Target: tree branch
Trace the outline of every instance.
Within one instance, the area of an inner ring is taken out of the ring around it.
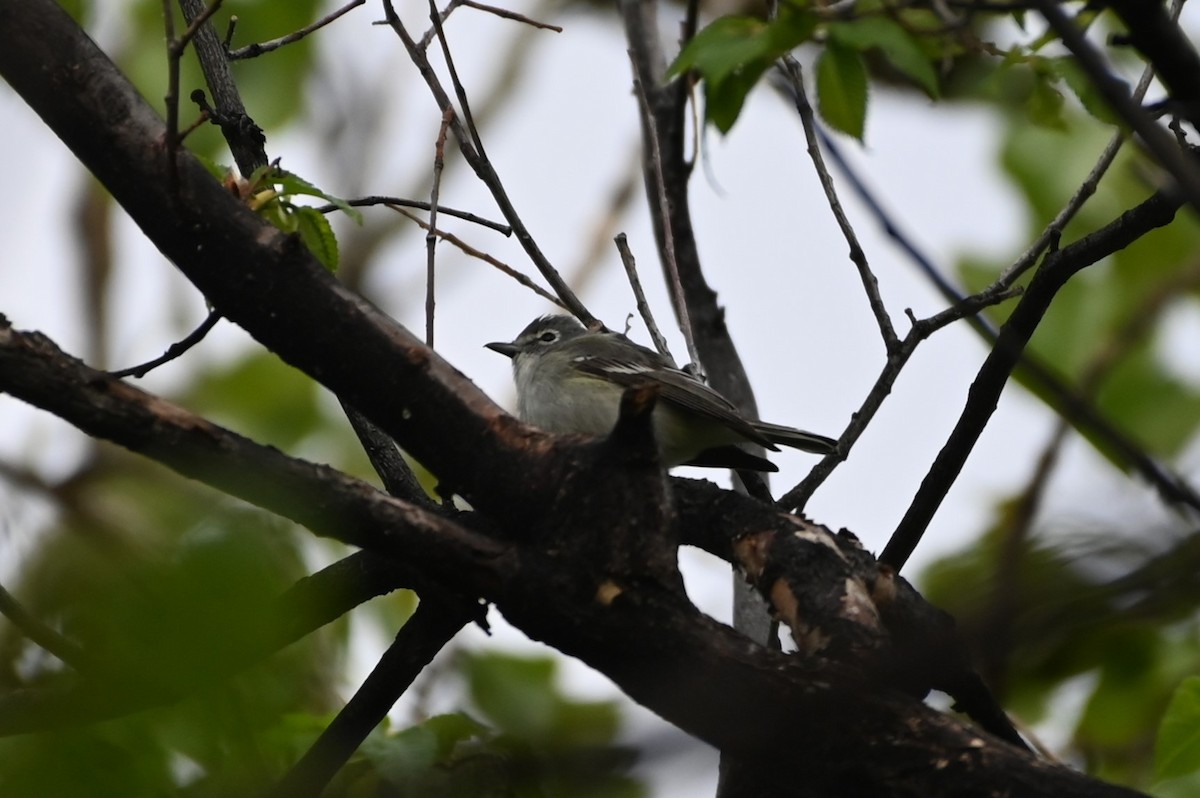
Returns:
[[[1171,194],[1157,193],[1109,224],[1067,247],[1050,254],[1035,274],[1025,293],[1000,331],[998,338],[971,387],[962,414],[880,557],[882,561],[899,570],[909,557],[956,478],[996,407],[1000,393],[1020,359],[1021,354],[1057,292],[1073,274],[1131,243],[1149,231],[1171,222],[1182,201]]]

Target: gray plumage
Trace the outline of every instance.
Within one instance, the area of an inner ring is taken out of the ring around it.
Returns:
[[[777,470],[771,462],[738,448],[738,444],[753,443],[778,452],[778,444],[825,455],[836,448],[835,440],[798,429],[746,419],[728,400],[689,373],[674,366],[667,359],[615,332],[590,332],[572,317],[548,314],[529,324],[514,341],[488,343],[486,347],[512,358],[518,397],[519,418],[552,433],[607,435],[616,423],[621,395],[626,388],[651,382],[659,387],[659,396],[652,419],[663,462],[669,467],[682,464],[767,471]]]

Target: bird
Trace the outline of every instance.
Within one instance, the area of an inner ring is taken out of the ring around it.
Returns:
[[[745,418],[731,402],[688,371],[678,368],[667,358],[613,331],[590,331],[574,317],[553,313],[533,320],[512,342],[488,342],[484,347],[511,358],[517,393],[517,415],[522,421],[555,434],[608,435],[618,419],[621,396],[627,388],[651,384],[659,390],[652,421],[661,461],[667,467],[686,465],[771,472],[779,470],[773,463],[740,447],[752,443],[777,452],[780,445],[823,455],[836,451],[836,440],[795,428]]]

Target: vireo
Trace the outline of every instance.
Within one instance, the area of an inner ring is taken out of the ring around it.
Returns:
[[[832,439],[801,430],[747,419],[726,399],[691,374],[674,366],[669,360],[615,332],[590,332],[572,316],[546,315],[530,323],[513,342],[489,342],[486,347],[511,358],[518,397],[518,416],[524,421],[552,433],[609,434],[617,421],[621,396],[626,388],[649,383],[657,386],[659,393],[652,419],[664,466],[689,465],[768,471],[778,470],[771,462],[739,448],[738,444],[754,443],[776,452],[779,444],[823,455],[833,451],[837,443]]]

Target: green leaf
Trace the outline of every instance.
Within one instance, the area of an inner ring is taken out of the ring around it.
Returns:
[[[618,718],[615,705],[611,702],[574,701],[561,695],[557,688],[557,663],[545,657],[529,658],[492,653],[475,654],[464,663],[472,698],[487,720],[503,731],[524,740],[557,747],[576,745],[607,745],[617,731]]]
[[[327,193],[295,174],[284,170],[280,170],[272,181],[281,188],[281,193],[288,196],[295,196],[299,195],[316,197],[324,200],[334,205],[360,225],[364,222],[361,212],[349,205],[345,200]]]
[[[1183,681],[1173,695],[1159,728],[1155,751],[1155,777],[1161,780],[1190,774],[1200,769],[1200,677],[1190,677]]]
[[[677,77],[690,70],[698,71],[705,81],[706,117],[723,132],[728,132],[740,113],[746,97],[762,75],[777,59],[811,37],[816,25],[816,17],[806,10],[783,6],[779,18],[768,23],[754,17],[734,16],[720,18],[699,32],[685,47],[670,68],[668,75]]]
[[[193,155],[210,174],[217,180],[223,183],[231,176],[232,171],[229,167],[219,163],[201,154],[193,153]]]
[[[1086,111],[1096,119],[1108,124],[1119,125],[1121,121],[1101,95],[1094,83],[1087,75],[1076,60],[1070,56],[1046,60],[1049,65],[1063,80],[1080,101]]]
[[[861,141],[864,133],[868,91],[866,69],[861,57],[854,49],[832,40],[818,59],[816,67],[816,81],[818,96],[817,108],[824,120],[833,127]]]
[[[704,83],[705,93],[705,117],[723,134],[728,133],[739,116],[747,96],[765,70],[765,67],[746,70],[718,83],[708,82]]]
[[[329,221],[315,208],[294,205],[293,215],[296,223],[296,230],[307,247],[328,270],[336,272],[339,258],[338,244]]]
[[[1067,126],[1063,111],[1064,98],[1045,73],[1036,73],[1032,89],[1026,109],[1031,121],[1040,126],[1058,130],[1066,130]]]
[[[860,52],[870,49],[878,49],[892,66],[918,83],[934,99],[939,95],[938,78],[929,58],[914,38],[896,22],[883,17],[870,17],[847,22],[840,22],[829,25],[829,35],[832,40]]]

